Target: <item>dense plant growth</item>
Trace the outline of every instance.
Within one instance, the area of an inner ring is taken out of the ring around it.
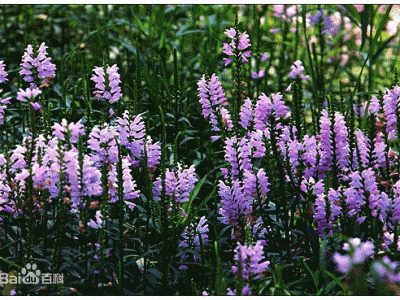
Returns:
[[[1,6],[2,31],[0,57],[0,98],[0,282],[2,295],[400,295],[400,290],[400,223],[400,167],[399,144],[400,90],[397,73],[400,39],[398,33],[400,7],[395,5],[137,5]],[[29,276],[36,282],[18,281]]]

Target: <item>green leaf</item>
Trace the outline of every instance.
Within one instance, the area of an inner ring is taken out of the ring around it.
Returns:
[[[324,270],[324,273],[333,279],[339,286],[344,292],[347,292],[347,289],[337,277],[333,274],[326,270]]]
[[[198,194],[200,190],[200,189],[206,180],[207,175],[205,175],[196,185],[189,195],[189,201],[183,203],[182,207],[186,213],[187,216],[183,218],[181,218],[178,224],[179,225],[183,223],[188,217],[191,211],[192,202]]]
[[[306,260],[302,260],[303,263],[307,270],[311,275],[313,279],[316,290],[318,290],[319,282],[319,280],[320,270],[318,270],[314,272],[312,271],[305,261]]]
[[[370,17],[370,12],[371,6],[369,5],[365,5],[363,10],[364,11],[360,12],[361,25],[362,35],[362,40],[360,48],[360,52],[363,49],[367,35],[367,31]]]
[[[15,263],[5,258],[1,257],[0,256],[0,260],[1,260],[19,269],[20,269],[24,268]]]

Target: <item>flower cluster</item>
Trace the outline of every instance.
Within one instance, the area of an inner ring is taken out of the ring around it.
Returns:
[[[46,49],[48,48],[43,41],[36,53],[38,54],[34,53],[33,45],[28,45],[22,59],[20,75],[24,75],[23,79],[30,84],[30,89],[41,88],[47,86],[49,82],[55,75],[56,66],[50,62],[51,58],[47,57],[47,53]],[[36,80],[39,79],[39,81]]]
[[[223,53],[229,56],[233,56],[235,60],[241,58],[243,63],[247,63],[248,59],[247,58],[251,57],[251,50],[244,51],[250,46],[251,46],[249,36],[246,32],[241,33],[236,31],[233,27],[225,31],[225,34],[231,39],[231,43],[223,43]],[[225,66],[229,65],[232,61],[232,58],[222,58],[225,62]]]
[[[337,269],[342,273],[346,274],[355,266],[365,263],[367,259],[371,257],[374,253],[374,244],[369,241],[363,242],[358,238],[351,238],[348,243],[344,243],[343,250],[348,252],[348,254],[343,255],[339,253],[334,253],[333,258],[337,265]]]
[[[185,229],[181,236],[181,241],[178,247],[186,248],[190,248],[194,249],[199,254],[206,246],[208,242],[208,234],[209,230],[207,220],[204,215],[200,220],[197,226],[195,228],[192,223],[187,227]],[[181,259],[182,263],[187,262],[190,255],[181,252]],[[201,256],[194,254],[193,257],[194,261],[197,262]],[[189,267],[183,264],[178,268],[181,270],[185,270]],[[200,248],[203,247],[203,249]]]
[[[376,276],[378,281],[385,283],[399,283],[400,281],[400,272],[398,272],[398,268],[399,264],[398,262],[392,262],[389,257],[385,256],[380,260],[377,260],[373,262],[371,267],[373,271],[378,276]]]
[[[221,127],[228,131],[231,131],[233,127],[230,115],[228,111],[225,107],[228,103],[224,93],[220,82],[217,76],[213,74],[208,82],[204,75],[198,83],[198,87],[200,102],[202,105],[202,115],[206,118],[208,118],[211,125],[213,131],[221,131]],[[219,138],[219,136],[213,136],[211,137],[214,141]]]
[[[165,176],[165,184],[166,190],[165,192],[171,202],[181,204],[189,201],[189,195],[198,180],[195,174],[195,169],[194,164],[188,168],[184,168],[180,163],[176,171],[172,171],[167,168]],[[162,183],[161,175],[155,180],[153,189],[154,199],[158,201],[161,199]],[[185,212],[182,210],[182,216],[185,216]]]
[[[36,97],[42,93],[42,91],[38,88],[27,88],[25,91],[22,89],[18,92],[17,99],[18,100],[22,102],[29,102],[35,110],[39,110],[41,107],[39,103],[37,102],[33,102],[33,101]]]
[[[270,262],[268,261],[260,262],[264,260],[263,244],[258,240],[254,246],[250,246],[242,245],[238,243],[236,248],[234,257],[236,265],[232,267],[233,273],[237,276],[242,276],[246,284],[242,291],[242,295],[251,295],[251,291],[250,287],[249,282],[254,279],[259,279],[263,277],[263,273],[269,268]],[[236,295],[236,290],[234,291],[228,288],[228,295]],[[241,265],[241,274],[239,274],[239,269],[238,265]]]
[[[309,80],[310,78],[310,76],[308,75],[304,75],[303,72],[305,69],[303,66],[301,61],[299,60],[297,60],[291,67],[291,71],[288,75],[288,77],[293,78],[300,78],[303,80]]]
[[[95,74],[90,78],[96,83],[95,88],[96,86],[97,90],[93,92],[96,98],[101,99],[106,99],[112,104],[116,102],[122,97],[120,85],[119,87],[120,81],[120,76],[118,73],[118,68],[116,64],[115,65],[107,67],[106,71],[107,75],[108,73],[107,82],[105,76],[104,67],[95,67],[93,71]],[[108,82],[109,89],[105,87]]]
[[[80,137],[85,135],[85,130],[81,121],[68,123],[65,119],[60,124],[56,123],[52,126],[53,130],[52,135],[47,138],[40,134],[35,140],[34,155],[32,159],[32,173],[28,172],[27,159],[28,152],[26,146],[18,146],[11,153],[9,163],[2,156],[0,160],[1,177],[0,191],[1,197],[0,210],[19,216],[26,208],[23,199],[28,177],[32,176],[33,188],[37,191],[47,191],[51,200],[56,200],[62,197],[69,206],[71,212],[80,216],[82,209],[88,209],[82,199],[86,198],[97,199],[103,194],[102,172],[106,167],[108,182],[108,202],[124,201],[128,208],[133,209],[136,205],[130,201],[137,198],[140,192],[137,188],[136,183],[130,171],[134,168],[133,162],[144,159],[143,149],[131,156],[122,156],[122,182],[118,182],[117,167],[119,160],[118,148],[116,142],[119,133],[124,134],[120,124],[129,124],[130,120],[134,119],[125,111],[124,116],[128,120],[117,119],[116,125],[103,124],[102,126],[95,126],[88,134],[88,150],[92,153],[80,155],[83,150],[76,147]],[[176,196],[184,202],[197,179],[194,176],[194,167],[179,173],[179,183],[177,187]],[[87,223],[89,227],[100,228],[104,222],[104,216],[101,211],[97,211],[94,219]],[[147,145],[154,150],[149,151],[149,157],[153,155],[158,156],[147,160],[154,167],[158,163],[160,154],[159,148],[151,144]],[[139,135],[137,143],[145,145],[145,135]],[[122,185],[123,193],[123,199],[118,198],[118,185]],[[41,208],[37,202],[33,207],[34,211],[40,212]],[[10,183],[6,180],[7,176],[12,176],[15,180]],[[120,145],[130,150],[133,148],[127,143]],[[129,132],[124,138],[130,139]],[[139,131],[145,131],[142,127]]]
[[[1,99],[0,97],[0,103],[3,105],[0,105],[0,125],[4,124],[4,117],[5,109],[7,108],[6,104],[11,104],[10,101],[10,99],[12,98],[8,97],[4,99]],[[0,83],[2,83],[9,80],[7,79],[8,74],[5,70],[5,65],[3,61],[0,61]],[[1,93],[3,91],[1,90],[0,90]]]
[[[9,80],[8,79],[8,77],[7,79],[8,74],[5,70],[5,65],[3,61],[0,61],[0,83],[2,83]]]

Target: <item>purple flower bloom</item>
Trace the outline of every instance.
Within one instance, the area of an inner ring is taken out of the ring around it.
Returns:
[[[392,262],[389,257],[385,256],[381,259],[373,262],[371,268],[376,272],[377,276],[377,280],[384,283],[396,283],[400,282],[400,273],[395,271],[396,270],[398,266],[398,262]]]
[[[209,82],[205,81],[205,74],[198,83],[199,98],[201,99],[199,101],[202,105],[202,114],[205,118],[209,118],[209,122],[211,123],[213,131],[220,131],[220,127],[224,127],[227,131],[231,131],[233,127],[229,112],[222,106],[226,106],[228,103],[224,93],[220,82],[217,76],[213,74]],[[222,124],[219,124],[217,115],[219,115],[222,122]]]
[[[94,161],[87,155],[84,156],[82,168],[80,171],[80,168],[78,158],[79,153],[75,147],[74,147],[65,154],[65,165],[69,183],[71,200],[72,204],[72,209],[77,213],[79,213],[79,208],[81,208],[83,204],[81,202],[81,197],[87,196],[90,197],[95,196],[99,196],[102,194],[101,171],[94,166]],[[82,172],[82,178],[79,177]]]
[[[95,74],[90,78],[96,83],[95,87],[99,89],[94,92],[95,97],[105,99],[109,101],[112,104],[116,102],[120,99],[122,95],[121,93],[121,89],[119,85],[121,81],[120,80],[120,76],[118,73],[118,68],[116,64],[112,66],[108,66],[106,72],[108,75],[108,83],[109,89],[106,89],[105,82],[105,73],[103,67],[95,67],[93,70]]]
[[[251,289],[249,284],[247,284],[243,287],[242,292],[242,296],[249,296],[253,295],[251,293]],[[236,289],[232,291],[229,287],[227,291],[227,296],[236,296]]]
[[[115,163],[118,161],[118,148],[116,144],[115,139],[117,132],[111,127],[106,123],[101,127],[95,125],[89,135],[88,146],[94,153],[91,157],[95,162],[98,167],[100,164]]]
[[[322,10],[318,10],[315,12],[315,16],[311,14],[309,16],[310,25],[313,26],[314,26],[320,22],[321,22],[323,14],[323,11]]]
[[[260,262],[265,259],[264,255],[262,242],[258,240],[254,246],[241,245],[239,241],[235,250],[235,254],[234,258],[237,264],[242,264],[242,276],[244,280],[249,280],[251,275],[255,279],[260,279],[265,271],[269,266],[270,262],[268,261]],[[233,265],[232,269],[235,275],[238,275],[238,267]]]
[[[96,219],[95,222],[92,218],[88,223],[87,225],[92,228],[96,229],[100,228],[104,225],[104,221],[102,220],[103,216],[102,217],[101,211],[98,210],[96,213],[95,218]]]
[[[291,67],[291,71],[288,75],[288,77],[293,78],[300,77],[300,78],[305,80],[309,80],[309,76],[308,75],[306,76],[303,75],[303,71],[306,69],[303,66],[301,61],[299,60],[297,60]]]
[[[349,160],[349,146],[347,137],[348,135],[343,116],[338,112],[335,113],[334,128],[335,140],[336,148],[335,153],[338,167],[345,170],[348,166]],[[328,113],[325,109],[322,111],[322,115],[320,119],[320,123],[321,133],[317,136],[321,141],[320,147],[322,151],[321,156],[321,161],[320,166],[322,172],[330,170],[333,161],[332,142],[331,121],[328,115]]]
[[[261,57],[260,60],[263,61],[267,60],[270,56],[267,52],[264,52]]]
[[[399,86],[395,86],[392,90],[386,90],[383,99],[384,107],[383,107],[386,118],[387,125],[386,129],[388,133],[388,137],[390,141],[394,141],[397,137],[397,131],[396,127],[397,121],[397,117],[396,113],[398,105],[400,93],[400,88]]]
[[[337,161],[339,168],[344,170],[347,169],[349,162],[349,151],[348,134],[343,115],[336,111],[335,116],[335,121],[334,130],[335,134],[336,152]]]
[[[370,113],[377,115],[379,111],[381,108],[380,103],[378,99],[375,95],[373,95],[370,101],[369,109],[368,109]]]
[[[304,75],[303,72],[305,70],[303,66],[301,61],[299,60],[297,60],[291,67],[291,71],[288,76],[288,77],[293,78],[299,77],[304,80],[309,80],[310,78],[310,76],[308,75]]]
[[[7,79],[9,78],[6,78],[8,75],[6,71],[5,70],[5,65],[3,61],[0,61],[0,83],[2,83],[9,80]]]
[[[130,116],[128,111],[125,111],[122,118],[117,118],[116,123],[116,129],[118,133],[118,140],[121,146],[129,150],[133,158],[140,159],[144,154],[144,147],[146,131],[143,119],[140,115],[132,117]]]
[[[248,98],[247,98],[241,109],[240,114],[240,120],[239,124],[244,128],[247,129],[250,125],[253,119],[253,108],[251,100]]]
[[[363,264],[366,260],[374,254],[374,245],[371,241],[361,242],[359,238],[350,238],[348,243],[344,243],[343,250],[348,251],[348,255],[344,255],[337,253],[333,254],[333,258],[337,265],[339,271],[345,274],[347,273],[355,266]]]
[[[243,194],[248,202],[252,202],[259,194],[262,198],[263,201],[270,190],[268,186],[270,185],[264,169],[259,169],[256,175],[249,170],[245,170],[244,174],[243,187]]]
[[[229,56],[236,56],[236,55],[240,58],[242,58],[242,63],[247,63],[248,59],[247,58],[251,57],[251,51],[242,51],[244,50],[251,46],[249,38],[249,36],[246,32],[240,33],[239,31],[238,36],[238,43],[237,45],[236,30],[233,28],[230,29],[225,31],[225,33],[228,37],[232,39],[230,44],[226,43],[223,44],[223,53]],[[224,58],[225,64],[225,66],[229,65],[232,61],[232,59],[230,58]],[[235,52],[236,46],[239,51]]]
[[[340,28],[340,26],[334,24],[332,20],[331,16],[326,16],[324,19],[324,29],[322,32],[322,34],[326,34],[332,36],[332,37],[336,35],[337,35],[338,31]]]
[[[0,125],[4,124],[4,113],[7,107],[7,105],[0,105]],[[3,104],[11,104],[10,101],[11,98],[9,96],[8,98],[2,99],[0,97],[0,103]],[[0,92],[2,91],[1,89]]]
[[[277,119],[284,117],[287,113],[287,107],[284,103],[282,99],[283,97],[280,93],[271,95],[272,99],[268,97],[263,93],[259,98],[257,102],[254,115],[255,129],[259,130],[264,131],[268,128],[270,123],[269,118],[272,114]]]
[[[361,166],[365,167],[368,163],[368,150],[370,142],[369,140],[360,129],[357,129],[355,133],[360,156],[362,164],[364,164]],[[356,149],[354,149],[353,156],[353,165],[355,169],[359,168],[358,162],[357,153]]]
[[[386,163],[386,143],[385,143],[381,132],[379,132],[374,140],[374,151],[373,156],[376,160],[375,168],[376,167],[385,167]]]
[[[33,54],[33,49],[32,45],[28,45],[22,59],[20,75],[25,75],[23,78],[25,81],[31,83],[30,89],[38,88],[38,84],[35,82],[35,78],[44,79],[39,83],[39,88],[44,86],[49,80],[55,76],[56,66],[50,62],[52,58],[48,58],[47,55],[45,43],[43,42],[40,46],[37,52],[37,56]]]
[[[239,146],[237,138],[234,136],[230,138],[226,138],[225,143],[225,154],[224,156],[226,161],[230,163],[231,169],[231,175],[233,179],[234,179],[238,178],[239,172],[238,149]]]
[[[160,142],[157,142],[153,143],[152,138],[149,136],[147,136],[146,146],[147,156],[147,164],[149,169],[155,169],[159,162],[161,157],[161,147],[159,143]]]
[[[53,135],[64,141],[67,137],[72,144],[76,144],[77,143],[79,139],[79,135],[84,135],[85,133],[84,127],[80,120],[76,123],[75,124],[72,122],[68,124],[67,120],[63,119],[61,123],[62,124],[56,123],[52,126],[53,130]]]
[[[326,204],[325,195],[323,194],[319,194],[315,202],[315,206],[316,212],[314,216],[315,221],[316,219],[317,225],[317,230],[319,234],[323,237],[325,236],[324,231],[328,226],[328,222],[326,218]]]
[[[40,110],[42,108],[41,105],[37,102],[31,102],[32,107],[36,110]]]
[[[21,88],[17,95],[17,100],[21,101],[22,102],[27,102],[28,99],[32,100],[33,99],[37,96],[43,92],[40,89],[36,88],[30,89],[32,88],[27,88],[25,91],[22,89]]]
[[[360,174],[358,170],[348,175],[350,179],[350,187],[344,190],[344,194],[346,197],[346,202],[348,206],[348,216],[352,217],[361,212],[361,207],[367,203],[369,203],[369,207],[372,211],[372,215],[376,217],[377,215],[377,210],[375,209],[379,203],[381,197],[378,189],[375,174],[371,168],[365,170]],[[357,223],[362,223],[366,216],[362,216],[357,219]],[[368,193],[368,198],[365,197]]]
[[[398,180],[393,186],[393,190],[394,196],[392,208],[392,219],[393,225],[396,221],[396,219],[399,225],[400,223],[400,180]]]
[[[191,224],[187,227],[185,229],[181,236],[181,241],[179,247],[187,248],[192,247],[195,251],[200,252],[201,250],[201,245],[206,246],[208,242],[208,234],[209,230],[207,222],[207,220],[204,215],[200,220],[198,224],[195,229],[193,224]],[[181,261],[184,262],[188,261],[189,255],[182,252],[181,257]],[[193,253],[193,258],[196,263],[199,260],[199,256]],[[185,271],[188,266],[182,265],[178,268]],[[201,243],[200,241],[201,238]]]
[[[266,150],[265,145],[263,139],[263,132],[260,130],[255,130],[250,133],[250,144],[252,148],[254,158],[260,158],[264,156]]]
[[[257,73],[258,72],[252,72],[251,77],[254,79],[263,78],[265,75],[265,71],[266,70],[262,69]]]
[[[236,35],[236,30],[233,28],[229,28],[231,29],[226,29],[224,33],[230,38],[233,39]]]
[[[252,155],[251,150],[251,145],[248,139],[244,137],[239,140],[238,145],[238,157],[240,165],[240,170],[251,170],[252,168],[251,155]]]
[[[310,136],[306,135],[303,138],[303,152],[301,156],[301,158],[306,167],[304,171],[304,178],[308,180],[310,177],[315,176],[316,169],[317,155],[317,147],[316,140],[314,136],[308,137]]]
[[[131,200],[135,198],[139,197],[140,190],[136,190],[136,183],[131,174],[130,169],[131,165],[128,160],[129,159],[123,158],[122,161],[122,170],[123,176],[122,174],[123,184],[123,198],[126,200]],[[135,206],[136,205],[131,202],[125,201],[125,202],[131,210],[135,207]]]
[[[194,164],[188,168],[183,168],[181,164],[178,164],[178,168],[175,172],[168,169],[166,170],[165,181],[166,191],[166,195],[170,197],[170,200],[179,203],[183,203],[189,201],[189,195],[198,180],[195,175],[195,169]],[[154,183],[153,192],[155,200],[160,200],[162,187],[162,180],[159,176]]]
[[[252,201],[246,198],[243,192],[243,188],[241,185],[239,180],[234,180],[232,187],[228,186],[222,181],[219,182],[219,190],[218,192],[221,198],[222,208],[221,206],[220,213],[222,217],[221,223],[229,225],[236,225],[241,215],[247,215],[251,213],[252,209]]]
[[[278,18],[282,18],[286,16],[284,16],[285,10],[285,9],[284,5],[273,5],[274,17]]]

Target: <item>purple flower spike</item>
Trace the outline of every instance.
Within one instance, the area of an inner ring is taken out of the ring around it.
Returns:
[[[385,283],[396,283],[400,282],[400,272],[396,272],[396,270],[398,266],[398,262],[392,262],[389,257],[385,256],[380,260],[378,261],[374,261],[371,267],[377,273],[378,277],[378,281]]]
[[[36,88],[30,89],[32,88],[29,88],[24,91],[25,90],[21,89],[20,90],[17,95],[17,100],[21,101],[22,102],[27,102],[29,98],[31,100],[33,99],[37,96],[43,92],[40,89]]]
[[[219,190],[218,192],[221,198],[222,206],[220,210],[220,213],[223,217],[221,221],[223,224],[230,225],[237,225],[240,215],[246,215],[252,212],[252,201],[246,198],[243,192],[243,188],[241,185],[239,180],[234,180],[232,187],[228,186],[222,181],[219,182]]]
[[[79,139],[79,135],[84,135],[85,133],[84,127],[82,123],[81,124],[81,120],[76,123],[72,122],[68,124],[67,120],[63,119],[61,123],[62,124],[56,123],[52,126],[53,130],[53,135],[64,141],[65,140],[67,136],[69,136],[69,140],[72,144],[76,144],[77,143]]]
[[[230,115],[228,111],[224,106],[228,105],[228,103],[223,90],[220,82],[217,76],[213,74],[209,82],[206,82],[205,75],[199,80],[198,85],[199,96],[200,100],[199,101],[202,105],[202,115],[206,118],[208,118],[211,125],[213,131],[220,131],[222,127],[228,131],[232,130],[233,126]],[[219,118],[216,116],[220,116],[221,122],[218,121]],[[219,139],[215,135],[214,140]]]
[[[269,53],[265,52],[264,52],[261,57],[260,60],[263,61],[267,60],[270,56]]]
[[[11,104],[10,101],[11,98],[9,96],[8,98],[2,99],[0,97],[0,103],[5,105],[0,105],[0,125],[3,125],[4,123],[4,113],[7,107],[8,106],[4,104]],[[1,89],[0,92],[2,91]]]
[[[23,79],[27,82],[31,83],[31,88],[39,88],[47,86],[49,82],[55,75],[56,66],[50,62],[52,58],[48,58],[46,49],[48,48],[43,41],[37,52],[37,55],[34,54],[32,45],[28,45],[22,59],[20,75],[24,75]],[[36,78],[43,79],[41,82],[35,82]]]
[[[8,75],[6,71],[5,70],[5,65],[3,61],[0,61],[0,83],[2,83],[9,80],[7,79],[9,78],[6,78]]]
[[[248,97],[245,101],[245,102],[241,109],[240,114],[240,120],[239,124],[244,128],[247,129],[250,125],[252,121],[253,117],[253,108],[251,100]]]
[[[317,25],[320,21],[321,22],[323,14],[323,11],[319,10],[317,10],[314,17],[314,15],[310,14],[309,18],[310,24],[312,26],[313,26]]]
[[[103,67],[96,67],[92,70],[95,74],[90,79],[96,83],[95,88],[96,86],[97,90],[93,92],[96,98],[101,99],[106,99],[112,104],[116,102],[120,99],[122,95],[121,93],[121,89],[119,85],[121,81],[120,80],[120,76],[118,73],[118,68],[116,64],[112,66],[108,66],[106,72],[108,75],[108,82],[109,89],[106,89],[105,82],[105,73]]]
[[[40,110],[42,108],[40,104],[36,102],[31,102],[32,107],[36,110]]]
[[[185,229],[181,236],[181,241],[178,247],[187,248],[192,247],[196,251],[200,253],[201,249],[201,245],[205,246],[208,242],[208,234],[209,230],[207,222],[207,219],[203,216],[196,227],[194,227],[194,224],[191,224],[187,227]],[[181,257],[181,261],[184,262],[188,261],[189,255],[182,252]],[[199,256],[193,253],[193,258],[195,262],[199,261]],[[182,265],[178,268],[181,270],[185,270],[188,268],[186,265]]]
[[[371,241],[361,242],[359,238],[350,238],[348,243],[344,243],[343,250],[348,251],[348,255],[344,255],[337,253],[334,254],[333,257],[334,260],[337,265],[337,269],[342,273],[346,274],[352,269],[356,266],[362,264],[370,257],[374,254],[374,245]]]
[[[97,211],[95,217],[96,220],[94,221],[92,218],[89,223],[88,221],[88,226],[95,229],[101,228],[104,223],[104,221],[102,221],[103,215],[102,217],[101,211]]]
[[[310,76],[308,75],[304,75],[303,72],[305,70],[300,60],[297,60],[291,67],[291,71],[287,77],[294,78],[298,77],[304,80],[309,80],[310,78]]]
[[[338,162],[338,166],[342,169],[346,169],[348,167],[349,159],[349,151],[348,134],[344,119],[344,116],[338,112],[336,112],[335,115],[335,123],[334,130],[335,134],[336,152]]]
[[[223,44],[223,53],[229,56],[237,56],[238,58],[242,58],[242,63],[247,63],[250,56],[251,58],[251,51],[242,51],[251,46],[249,36],[246,32],[238,33],[238,37],[236,37],[237,33],[234,28],[230,28],[225,31],[225,33],[228,37],[232,39],[230,44],[226,43]],[[229,65],[233,59],[229,58],[223,58],[225,62],[225,66]],[[235,51],[236,47],[238,51]]]
[[[263,274],[269,266],[270,262],[268,261],[260,262],[265,259],[264,255],[262,242],[258,240],[254,246],[242,246],[239,242],[235,250],[235,254],[234,258],[237,264],[242,264],[242,276],[246,281],[249,280],[251,275],[256,277],[253,279],[258,279],[262,278]],[[238,276],[238,267],[233,265],[232,269],[235,275]]]
[[[397,120],[398,122],[396,113],[398,105],[400,93],[400,88],[399,86],[395,86],[392,90],[386,90],[383,99],[384,107],[383,107],[386,118],[387,126],[388,137],[390,141],[394,141],[397,137],[397,130],[396,128]]]

